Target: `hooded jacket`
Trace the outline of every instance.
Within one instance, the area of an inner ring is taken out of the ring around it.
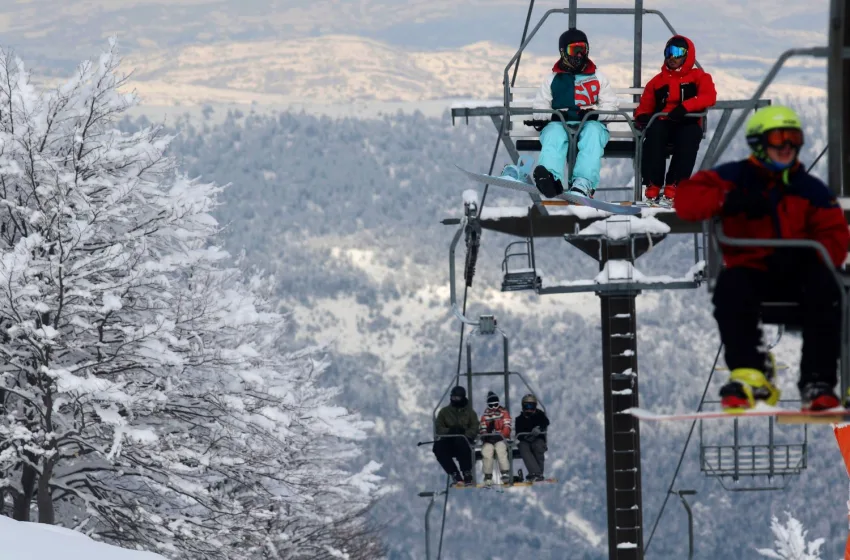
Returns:
[[[633,113],[635,118],[644,114],[651,115],[658,112],[668,113],[682,103],[689,114],[701,112],[716,104],[717,96],[712,76],[701,69],[695,67],[696,57],[695,46],[689,38],[678,35],[673,37],[684,40],[688,46],[688,51],[683,65],[677,69],[671,71],[664,62],[661,71],[646,84],[638,106]],[[659,117],[660,120],[668,117]]]
[[[463,434],[470,440],[474,440],[478,434],[479,424],[479,420],[477,415],[470,405],[467,399],[463,399],[466,401],[462,407],[456,407],[451,405],[443,407],[438,414],[436,424],[436,432],[438,436],[449,435],[452,428],[459,428],[463,430]]]
[[[850,233],[843,211],[834,195],[822,181],[807,172],[799,162],[785,172],[770,171],[754,158],[727,163],[710,170],[704,170],[679,183],[674,206],[677,215],[684,220],[697,221],[709,219],[720,214],[728,192],[734,189],[754,190],[770,201],[771,213],[755,220],[743,214],[724,217],[722,223],[724,232],[728,237],[770,239],[810,239],[823,243],[836,267],[841,266],[847,256]],[[767,270],[766,258],[774,253],[775,249],[763,247],[732,247],[721,245],[726,267],[741,266]]]
[[[563,109],[594,108],[598,110],[619,110],[619,99],[613,90],[607,77],[596,66],[589,57],[584,68],[578,73],[565,69],[559,60],[554,65],[551,73],[543,82],[537,93],[532,105],[533,109]],[[534,119],[545,120],[550,120],[552,113],[534,113]],[[619,118],[617,114],[601,114],[598,121],[604,121]]]

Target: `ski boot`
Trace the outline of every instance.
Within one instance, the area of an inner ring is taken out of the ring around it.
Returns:
[[[462,486],[464,482],[463,477],[460,472],[455,471],[450,475],[452,476],[454,480],[454,484]]]
[[[593,198],[594,190],[591,185],[590,181],[581,177],[579,177],[574,179],[570,187],[569,193],[574,194],[588,198]]]
[[[662,198],[662,202],[668,205],[673,205],[675,197],[677,186],[676,184],[669,184],[664,187]]]
[[[553,198],[563,193],[564,191],[561,181],[554,177],[554,176],[549,170],[542,166],[538,165],[533,172],[534,183],[538,190],[547,198]]]
[[[763,401],[772,406],[778,403],[780,395],[780,391],[772,382],[775,376],[770,374],[772,370],[766,376],[762,371],[752,368],[737,368],[731,371],[729,381],[720,389],[721,405],[725,412],[735,413],[755,407],[756,401]]]
[[[484,477],[483,483],[485,487],[491,487],[493,483],[493,475],[491,474],[485,474]]]
[[[522,469],[518,469],[518,474],[514,476],[514,478],[513,482],[516,483],[520,483],[524,482],[524,478],[523,471]],[[528,480],[530,481],[530,477]]]
[[[534,161],[521,156],[516,164],[509,164],[505,165],[501,173],[501,177],[514,180],[528,184],[532,182],[529,176]]]
[[[653,184],[646,185],[644,197],[647,202],[657,203],[659,199],[661,192],[661,188]]]
[[[815,411],[824,410],[841,406],[839,398],[835,393],[832,386],[823,382],[812,382],[806,384],[801,388],[800,392],[802,403],[802,409],[805,411]]]
[[[510,484],[510,474],[507,472],[502,472],[501,475],[500,480],[502,485],[506,485]]]
[[[540,482],[545,480],[545,476],[541,473],[538,473],[529,478],[534,482]]]
[[[463,471],[463,484],[467,486],[469,486],[473,484],[473,477],[471,471]]]

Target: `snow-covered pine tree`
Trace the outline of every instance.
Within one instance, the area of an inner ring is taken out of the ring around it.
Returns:
[[[807,540],[808,531],[803,529],[803,525],[794,517],[786,511],[787,520],[783,525],[776,516],[772,516],[771,523],[771,530],[775,538],[774,549],[758,549],[757,551],[761,556],[777,560],[821,560],[820,549],[824,541],[823,537],[812,541]]]
[[[151,127],[129,135],[116,129],[117,118],[136,101],[132,95],[118,92],[126,80],[118,73],[115,40],[97,61],[83,63],[69,82],[55,89],[36,92],[18,58],[0,51],[0,406],[0,470],[3,474],[3,513],[19,519],[62,524],[125,546],[150,549],[170,557],[215,559],[376,557],[380,548],[363,515],[378,492],[378,465],[370,462],[359,473],[346,470],[359,456],[357,441],[364,438],[371,424],[332,403],[336,393],[315,382],[327,364],[317,348],[288,352],[283,342],[285,321],[266,297],[272,280],[258,275],[248,279],[225,262],[228,256],[214,244],[218,225],[211,215],[220,187],[186,178],[164,154],[170,140]]]

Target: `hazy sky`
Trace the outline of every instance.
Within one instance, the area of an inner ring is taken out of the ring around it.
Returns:
[[[529,2],[522,0],[0,0],[0,44],[17,50],[32,65],[67,69],[83,58],[98,53],[108,35],[117,34],[125,51],[200,43],[273,39],[288,40],[300,37],[342,33],[374,38],[402,48],[429,49],[452,48],[483,40],[517,46]],[[644,8],[662,10],[678,31],[694,38],[701,53],[717,52],[774,59],[787,48],[825,43],[828,0],[803,3],[786,0],[645,0]],[[591,36],[591,49],[608,47],[629,56],[632,25],[629,17],[580,16],[579,26]],[[554,51],[558,34],[567,26],[567,16],[559,15],[547,22],[531,49],[538,52]],[[645,23],[648,47],[666,39],[668,33],[655,16]],[[632,7],[631,0],[579,1],[579,7]],[[536,22],[547,9],[567,6],[567,0],[551,1],[537,0],[532,22]]]

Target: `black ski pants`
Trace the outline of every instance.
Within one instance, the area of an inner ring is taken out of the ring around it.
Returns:
[[[473,450],[467,438],[463,436],[447,435],[436,441],[433,446],[433,451],[439,463],[448,475],[452,475],[457,472],[472,471]],[[459,470],[454,460],[456,458],[461,470]]]
[[[834,387],[837,382],[837,363],[840,355],[841,325],[840,292],[831,272],[811,250],[775,252],[768,260],[768,270],[764,271],[743,267],[726,268],[720,272],[713,298],[715,317],[725,349],[725,359],[730,370],[738,368],[752,368],[765,371],[766,357],[760,325],[760,305],[762,301],[797,301],[802,305],[802,334],[803,342],[799,388],[810,382],[824,382]]]
[[[667,120],[656,119],[645,131],[641,164],[641,172],[644,185],[653,184],[660,187],[670,184],[676,184],[680,181],[691,176],[695,163],[703,132],[698,119],[690,118],[675,122]],[[673,149],[670,164],[665,177],[666,157],[668,144],[673,144]]]

